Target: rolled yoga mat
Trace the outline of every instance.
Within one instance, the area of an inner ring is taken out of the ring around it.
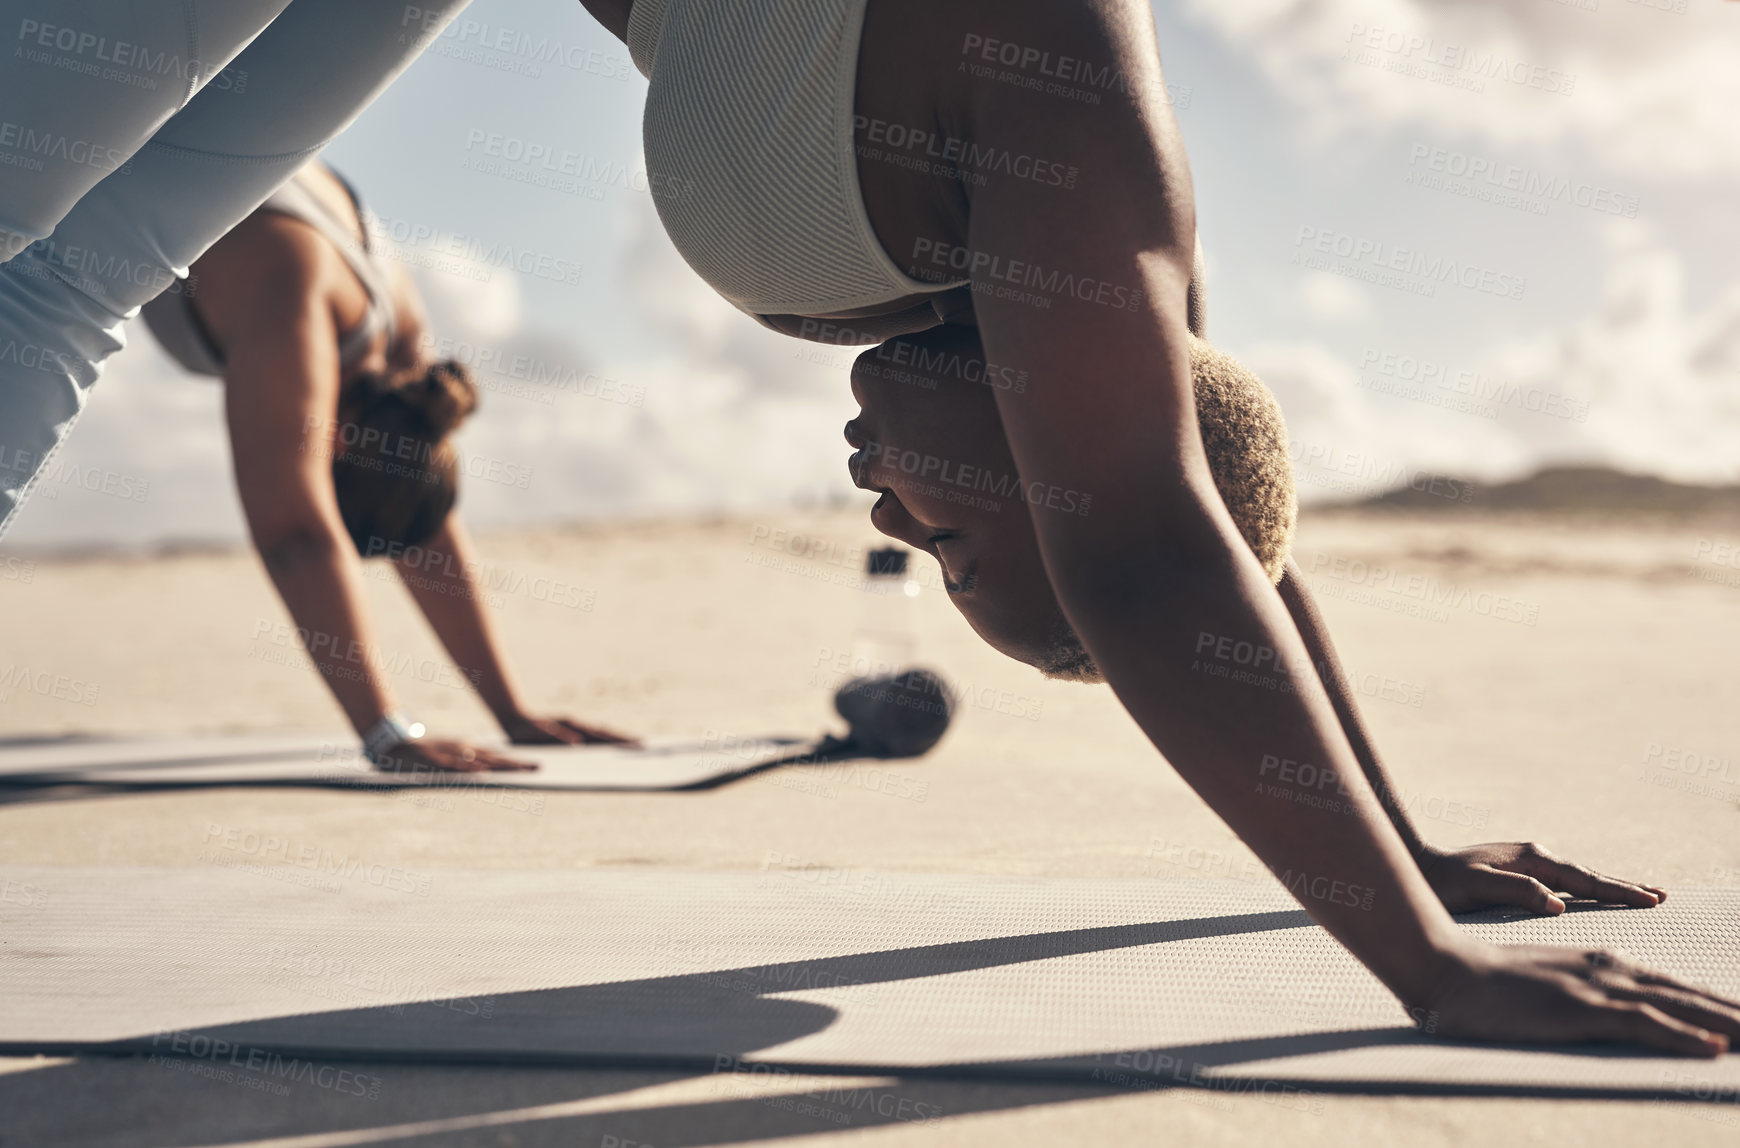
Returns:
[[[535,772],[399,773],[378,771],[362,758],[353,739],[337,736],[261,735],[201,738],[77,739],[0,744],[0,788],[36,788],[63,785],[94,785],[131,788],[179,788],[230,785],[302,786],[387,789],[435,786],[471,786],[560,790],[674,790],[707,787],[784,762],[813,758],[820,744],[788,738],[653,740],[640,749],[617,746],[508,746],[491,742],[478,743],[540,765]]]
[[[312,841],[264,841],[240,828],[209,825],[202,865],[188,868],[12,868],[0,912],[0,1055],[152,1054],[268,1066],[312,1060],[662,1067],[705,1073],[756,1062],[797,1070],[1077,1081],[1143,1089],[1181,1087],[1734,1100],[1740,1085],[1740,1054],[1711,1061],[1672,1059],[1618,1046],[1523,1048],[1453,1043],[1417,1032],[1392,997],[1271,881],[998,878],[774,868],[734,872],[405,870],[376,858],[335,856]],[[1492,941],[1610,947],[1727,994],[1740,993],[1740,890],[1676,888],[1663,906],[1645,911],[1580,906],[1556,920],[1496,912],[1463,919],[1465,928]]]

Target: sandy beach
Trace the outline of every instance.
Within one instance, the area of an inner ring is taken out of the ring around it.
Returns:
[[[1740,647],[1740,524],[1730,521],[1563,520],[1537,516],[1316,512],[1303,521],[1294,555],[1311,578],[1387,761],[1424,833],[1437,844],[1534,839],[1593,867],[1672,888],[1740,882],[1740,731],[1733,722],[1734,650]],[[705,793],[538,795],[536,799],[245,789],[101,796],[60,792],[0,803],[0,865],[195,865],[212,824],[290,835],[412,869],[645,867],[1268,879],[1236,839],[1153,751],[1107,690],[1051,682],[985,648],[948,605],[926,560],[921,575],[924,658],[962,689],[955,727],[930,756],[875,769],[779,770]],[[801,1095],[842,1081],[689,1079],[652,1073],[380,1067],[396,1086],[376,1105],[348,1105],[329,1095],[236,1104],[235,1088],[117,1060],[64,1075],[4,1147],[51,1142],[77,1125],[81,1143],[592,1145],[840,1142],[842,1134],[896,1144],[1130,1143],[1164,1130],[1200,1144],[1463,1143],[1733,1143],[1733,1104],[1686,1111],[1653,1103],[1320,1096],[1305,1111],[1256,1098],[906,1081],[857,1082],[923,1101],[940,1114],[923,1122],[844,1111]],[[506,645],[532,697],[546,707],[647,735],[813,735],[842,728],[829,699],[849,670],[863,548],[877,540],[858,509],[714,521],[624,524],[486,536],[481,544]],[[300,654],[283,609],[251,552],[131,558],[0,557],[0,730],[6,736],[344,730],[337,709]],[[490,719],[391,581],[368,583],[393,681],[407,707],[441,733],[491,735]],[[103,1097],[76,1120],[45,1114],[78,1110],[87,1089]],[[6,1061],[0,1072],[49,1072],[37,1061]]]

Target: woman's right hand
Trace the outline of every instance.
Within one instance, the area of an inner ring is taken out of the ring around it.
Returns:
[[[382,754],[374,766],[377,770],[394,773],[445,772],[479,772],[534,771],[540,767],[535,763],[510,758],[491,750],[474,746],[462,741],[434,738],[422,738],[403,742]]]
[[[1441,1036],[1520,1043],[1637,1043],[1683,1056],[1715,1057],[1727,1051],[1731,1040],[1740,1039],[1740,1001],[1722,997],[1603,951],[1541,946],[1481,946],[1470,949],[1452,968],[1426,1005],[1422,1027]]]

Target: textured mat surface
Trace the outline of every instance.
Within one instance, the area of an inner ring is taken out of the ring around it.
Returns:
[[[391,788],[452,784],[544,789],[684,789],[716,783],[804,753],[808,744],[782,738],[733,741],[723,744],[692,740],[655,741],[640,749],[605,746],[567,747],[498,747],[522,760],[536,761],[541,769],[529,773],[399,774],[379,772],[362,760],[352,740],[329,737],[268,735],[201,738],[48,741],[0,746],[0,787],[41,787],[72,784],[157,788],[233,785],[320,786]]]
[[[1027,879],[777,870],[725,873],[406,870],[213,825],[204,867],[176,869],[33,868],[7,871],[0,927],[0,1053],[149,1050],[218,1058],[267,1051],[345,1058],[674,1066],[706,1071],[741,1060],[804,1067],[1087,1080],[1144,1088],[1206,1083],[1236,1089],[1278,1084],[1363,1090],[1734,1097],[1740,1085],[1740,1055],[1713,1062],[1672,1060],[1614,1048],[1528,1050],[1453,1044],[1417,1035],[1391,997],[1274,885],[1245,882]],[[1577,910],[1555,920],[1487,916],[1464,926],[1495,941],[1611,947],[1727,993],[1740,992],[1740,893],[1678,888],[1658,910]]]

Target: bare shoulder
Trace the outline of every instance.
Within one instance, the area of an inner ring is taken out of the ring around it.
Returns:
[[[1096,161],[1126,157],[1175,169],[1182,154],[1164,83],[1152,12],[1145,0],[957,0],[945,5],[929,0],[872,0],[867,12],[859,68],[860,102],[900,107],[909,115],[921,114],[927,104],[940,126],[967,136],[1046,138]]]
[[[221,339],[225,331],[246,329],[259,315],[281,315],[327,299],[344,264],[332,245],[306,224],[274,212],[257,212],[242,221],[199,258],[192,268],[200,286],[198,298],[202,317]]]
[[[928,251],[967,245],[976,218],[995,202],[1030,219],[1075,219],[1089,209],[1137,212],[1151,224],[1141,246],[1150,248],[1188,241],[1193,231],[1188,169],[1165,93],[1151,10],[1142,0],[873,0],[867,9],[858,72],[860,182],[879,237],[899,262],[929,240]],[[935,138],[952,180],[936,179],[936,163],[915,176],[891,163],[864,162],[897,128],[902,138]]]

